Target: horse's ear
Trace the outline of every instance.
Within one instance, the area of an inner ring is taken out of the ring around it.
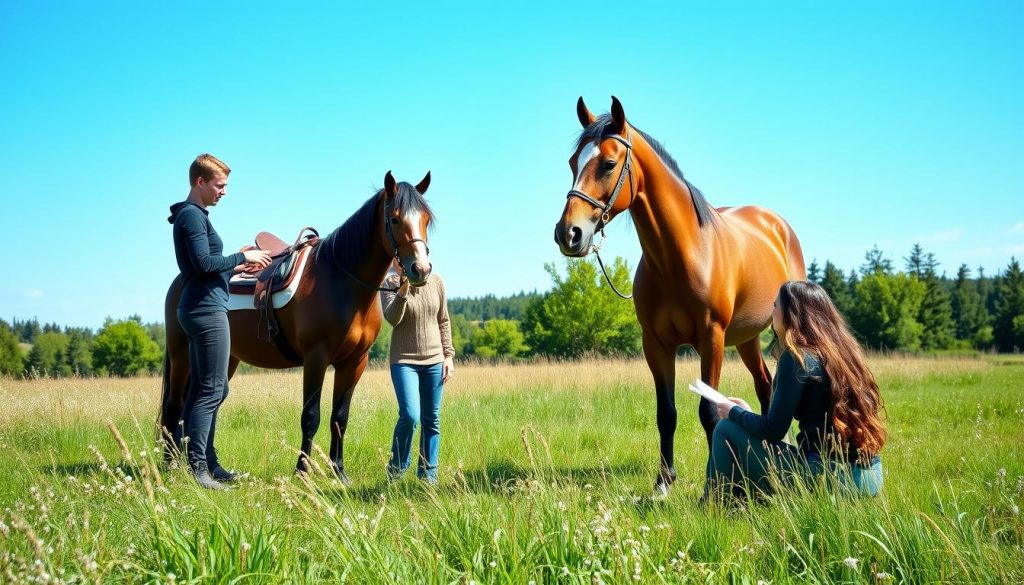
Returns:
[[[612,130],[616,133],[621,134],[625,128],[626,122],[626,117],[621,103],[616,96],[611,96],[612,102],[611,112],[613,124],[612,125]]]
[[[580,122],[584,129],[588,127],[595,121],[595,116],[590,111],[585,104],[582,96],[580,96],[577,103],[577,114]]]
[[[396,187],[397,183],[390,170],[385,174],[384,185],[384,189],[385,197],[390,199],[395,196],[396,192]]]
[[[425,194],[429,186],[431,179],[431,174],[429,170],[425,176],[420,183],[416,185],[416,189],[421,195]]]

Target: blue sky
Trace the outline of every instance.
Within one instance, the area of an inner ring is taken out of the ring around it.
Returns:
[[[264,228],[289,239],[305,224],[329,233],[382,184],[386,170],[415,184],[429,168],[434,174],[429,196],[439,220],[431,241],[432,258],[453,297],[549,288],[544,262],[562,262],[551,235],[572,179],[567,160],[577,131],[575,100],[582,95],[595,113],[608,110],[612,93],[622,100],[629,120],[662,142],[715,206],[756,204],[776,209],[795,227],[807,257],[853,269],[875,243],[899,265],[914,241],[935,254],[950,274],[962,263],[996,272],[1024,251],[1024,4],[1017,2],[698,3],[596,2],[570,3],[326,3],[322,4],[35,2],[8,0],[0,3],[0,217],[5,264],[0,286],[0,316],[97,327],[106,316],[161,320],[165,288],[176,272],[166,207],[187,195],[187,166],[199,152],[213,152],[233,168],[228,195],[210,215],[229,248],[238,248]],[[633,226],[620,219],[609,228],[606,254],[624,256],[634,268],[641,253]]]

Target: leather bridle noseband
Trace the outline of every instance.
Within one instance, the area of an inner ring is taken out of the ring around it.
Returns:
[[[590,248],[584,256],[590,253],[594,253],[609,285],[616,294],[624,299],[632,299],[632,294],[627,296],[620,292],[612,282],[599,253],[605,239],[604,227],[610,222],[610,214],[613,209],[628,174],[630,186],[630,201],[627,207],[631,206],[636,195],[632,170],[632,146],[628,131],[626,139],[616,134],[611,134],[604,137],[616,140],[626,147],[626,157],[615,186],[606,204],[574,188],[568,192],[566,198],[576,197],[588,203],[602,212],[599,222],[595,228],[595,232],[600,232],[601,238],[597,244],[592,243]]]

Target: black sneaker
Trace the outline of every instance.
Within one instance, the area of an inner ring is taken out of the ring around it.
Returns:
[[[240,479],[240,474],[235,472],[230,471],[217,464],[211,471],[211,475],[213,479],[219,482],[229,483],[234,482]]]

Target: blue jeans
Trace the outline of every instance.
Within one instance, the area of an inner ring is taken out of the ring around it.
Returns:
[[[219,465],[214,444],[216,429],[217,413],[229,392],[227,376],[230,354],[230,330],[226,312],[210,312],[195,314],[180,308],[177,312],[178,320],[188,337],[190,375],[182,415],[185,425],[184,432],[188,439],[187,453],[190,466],[194,469],[203,461],[212,469]]]
[[[784,481],[800,477],[809,479],[819,477],[828,471],[846,491],[852,494],[874,497],[882,488],[882,468],[880,458],[875,457],[870,468],[833,459],[824,462],[819,454],[814,452],[804,455],[798,448],[783,442],[769,443],[751,435],[731,420],[725,419],[717,423],[712,437],[711,454],[709,458],[706,492],[723,489],[730,490],[735,495],[741,494],[746,486],[751,486],[763,492],[770,492],[772,485],[771,476],[774,472],[778,478]]]
[[[392,456],[388,466],[388,473],[394,478],[410,467],[412,440],[416,426],[422,419],[417,470],[417,476],[423,479],[436,481],[440,433],[439,415],[443,388],[443,362],[430,365],[392,364],[390,370],[398,404],[398,420],[395,426],[392,444]]]

